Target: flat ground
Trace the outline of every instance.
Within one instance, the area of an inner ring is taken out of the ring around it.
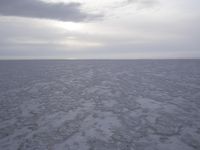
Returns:
[[[3,150],[200,150],[200,61],[196,60],[136,60],[134,61],[0,61],[0,149]]]

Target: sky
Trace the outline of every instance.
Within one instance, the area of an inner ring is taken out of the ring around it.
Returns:
[[[0,0],[0,59],[166,59],[173,58],[200,58],[200,0],[108,0]]]

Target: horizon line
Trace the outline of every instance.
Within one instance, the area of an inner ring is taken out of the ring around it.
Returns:
[[[102,60],[124,60],[124,61],[128,60],[126,61],[131,60],[200,60],[200,58],[136,58],[128,59],[124,58],[124,59],[115,58],[115,59],[108,58],[102,59],[104,58],[96,59],[92,59],[90,58],[86,59],[84,58],[80,59],[76,58],[78,59],[65,58],[67,59],[53,58],[26,58],[24,59],[0,59],[0,61],[70,61],[87,60],[85,61],[90,60],[97,60],[101,61]]]

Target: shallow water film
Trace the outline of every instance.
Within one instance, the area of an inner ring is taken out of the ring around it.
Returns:
[[[41,61],[0,61],[0,150],[200,150],[200,60],[156,60],[110,61],[106,60],[98,61]]]

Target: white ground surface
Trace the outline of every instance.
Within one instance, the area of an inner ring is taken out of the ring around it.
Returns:
[[[200,150],[200,61],[196,60],[180,60],[150,61],[139,60],[135,61],[0,61],[0,150]]]

